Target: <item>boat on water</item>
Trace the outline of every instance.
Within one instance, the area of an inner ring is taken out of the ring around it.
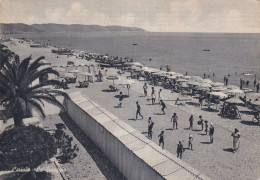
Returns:
[[[133,43],[134,46],[139,44],[137,44],[137,43]]]
[[[210,51],[210,49],[206,49],[206,48],[201,51]]]

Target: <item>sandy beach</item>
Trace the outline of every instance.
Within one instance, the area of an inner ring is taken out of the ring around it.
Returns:
[[[166,114],[162,116],[159,104],[152,105],[150,100],[151,88],[153,86],[148,85],[148,97],[143,97],[143,85],[146,81],[136,81],[130,85],[130,96],[123,99],[122,108],[117,108],[119,101],[115,96],[119,94],[120,90],[126,96],[128,92],[126,86],[121,85],[115,80],[114,82],[119,90],[116,92],[109,91],[109,85],[113,83],[104,76],[104,81],[91,83],[88,88],[77,88],[78,84],[69,84],[69,88],[66,92],[71,92],[80,91],[89,98],[117,116],[122,120],[141,132],[145,136],[147,136],[148,117],[152,117],[152,119],[155,124],[153,130],[153,141],[158,143],[158,135],[163,129],[165,132],[165,149],[176,155],[177,143],[181,139],[187,149],[189,133],[193,136],[193,151],[186,149],[183,155],[183,160],[212,179],[221,179],[225,180],[236,179],[242,179],[255,180],[260,178],[260,138],[259,134],[260,132],[259,125],[251,123],[252,115],[248,115],[247,110],[243,107],[238,107],[241,111],[241,119],[237,119],[233,120],[220,117],[218,111],[208,111],[206,107],[200,108],[198,105],[198,99],[188,96],[183,96],[177,93],[173,93],[169,90],[163,89],[161,94],[163,99],[167,106]],[[19,44],[16,40],[5,43],[10,50],[18,54],[22,59],[31,54],[33,59],[41,56],[45,56],[47,61],[53,64],[51,66],[57,66],[66,65],[67,60],[75,61],[75,65],[94,63],[94,61],[89,62],[75,57],[60,56],[57,59],[56,55],[51,53],[52,47],[42,48],[30,48],[27,43]],[[205,135],[205,131],[200,131],[200,127],[197,123],[200,115],[215,127],[214,143],[209,145],[209,136]],[[239,149],[237,153],[232,153],[232,139],[231,134],[235,128],[239,129],[241,136],[240,141],[241,141]],[[172,123],[170,122],[171,116],[175,111],[179,117],[178,124],[178,130],[172,130]],[[136,105],[135,101],[139,101],[144,119],[135,120]],[[194,131],[188,130],[189,124],[189,116],[194,115]],[[176,98],[185,99],[190,99],[187,101],[182,101],[183,105],[174,105]],[[126,72],[119,76],[121,81],[126,80],[130,73]],[[99,179],[104,178],[98,169],[97,175],[90,179]],[[78,172],[88,170],[92,172],[91,166],[85,167],[85,169],[77,168]],[[86,151],[80,153],[80,157],[87,156]],[[155,90],[156,96],[161,87],[157,86]],[[55,118],[48,116],[49,120],[56,122]],[[71,178],[84,178],[85,176],[79,177],[71,175]],[[90,162],[87,158],[81,161]],[[72,165],[65,168],[74,168]],[[113,72],[118,71],[113,68]],[[54,126],[50,124],[50,129]],[[158,103],[158,98],[155,102]]]

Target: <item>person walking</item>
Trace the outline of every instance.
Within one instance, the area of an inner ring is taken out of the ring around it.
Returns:
[[[162,100],[161,95],[162,90],[161,88],[158,92],[158,102],[160,102]]]
[[[193,148],[192,144],[193,138],[191,134],[189,134],[188,144],[188,148],[193,151],[193,149],[192,146]]]
[[[147,83],[145,83],[143,87],[144,94],[145,98],[147,96],[147,92],[148,86],[147,88]]]
[[[155,98],[155,91],[153,86],[152,88],[151,96],[152,100],[152,104],[154,105],[155,101],[156,96]]]
[[[163,101],[164,100],[160,100],[161,110],[163,113],[164,115],[165,113],[164,109],[167,108],[167,107]]]
[[[162,143],[162,149],[164,149],[164,131],[160,131],[162,132],[158,135],[159,139],[159,145],[160,147]]]
[[[139,114],[139,117],[140,115],[143,120],[143,117],[141,113],[141,108],[137,100],[136,102],[137,107],[136,116],[136,120]]]
[[[259,82],[256,86],[256,91],[258,94],[259,90]]]
[[[178,117],[176,113],[175,112],[171,118],[171,121],[169,122],[173,122],[173,126],[172,130],[174,130],[176,125],[176,129],[178,129]]]
[[[238,129],[236,127],[234,131],[231,135],[232,137],[233,135],[233,151],[234,153],[237,152],[238,148],[239,148],[240,140],[240,133]]]
[[[189,119],[189,125],[190,123],[189,129],[193,130],[193,124],[194,118],[193,120],[193,115],[191,115]]]
[[[210,125],[209,133],[210,139],[210,143],[213,143],[214,127],[212,123]]]
[[[184,150],[183,145],[181,141],[182,140],[180,140],[177,146],[177,158],[178,158],[182,159],[182,154]]]
[[[119,102],[118,107],[121,108],[122,108],[122,103],[123,97],[122,92],[120,92],[119,97]]]
[[[205,124],[205,135],[207,135],[208,129],[208,121],[206,119]]]
[[[204,127],[204,120],[203,120],[201,115],[199,116],[200,122],[199,120],[201,127],[201,131],[203,131]]]
[[[149,124],[150,126],[152,122],[153,122],[151,117],[149,117],[148,120],[148,126],[149,128]]]
[[[148,127],[148,139],[152,139],[152,135],[153,133],[152,129],[153,129],[154,122],[152,122]]]

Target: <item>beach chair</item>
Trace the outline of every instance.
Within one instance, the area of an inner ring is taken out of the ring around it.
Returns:
[[[109,88],[113,91],[117,91],[118,90],[117,87],[113,86],[114,85],[109,85]]]
[[[82,88],[87,88],[89,85],[90,84],[86,81],[80,82],[79,80],[79,87]]]

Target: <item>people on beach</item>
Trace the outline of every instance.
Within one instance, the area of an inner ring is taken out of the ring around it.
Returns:
[[[118,107],[121,108],[122,108],[122,103],[123,97],[122,92],[120,92],[119,97],[119,102]]]
[[[162,143],[162,149],[164,149],[164,131],[160,131],[162,132],[158,135],[159,139],[159,145],[160,147]]]
[[[200,107],[201,109],[203,105],[203,98],[201,94],[199,97],[199,101]]]
[[[149,125],[153,122],[151,117],[149,117],[148,120],[148,128],[149,126]]]
[[[178,117],[176,113],[173,113],[173,116],[171,117],[171,121],[169,121],[173,123],[173,127],[172,130],[174,130],[176,126],[176,129],[178,129]]]
[[[136,120],[139,114],[139,117],[140,115],[143,120],[143,117],[141,113],[141,108],[137,100],[136,102],[137,107],[136,116]]]
[[[233,135],[233,151],[234,153],[237,152],[238,148],[239,148],[240,140],[240,133],[238,129],[236,127],[234,131],[231,135],[232,137]]]
[[[241,77],[240,79],[240,89],[244,88],[243,87],[243,81]]]
[[[207,135],[208,129],[208,121],[206,119],[205,124],[205,135]]]
[[[198,124],[201,125],[201,131],[203,131],[204,127],[204,120],[203,120],[201,115],[200,114],[199,119],[200,119]]]
[[[152,129],[153,129],[154,122],[150,122],[152,123],[148,126],[148,139],[152,139],[152,135],[153,133]]]
[[[152,88],[151,97],[153,106],[155,103],[155,97],[156,99],[155,95],[155,91],[153,86]]]
[[[259,90],[259,82],[256,86],[256,91],[258,94]]]
[[[164,112],[165,108],[167,108],[167,107],[163,101],[164,100],[160,100],[161,110],[163,113],[164,114],[165,114],[165,110]]]
[[[158,94],[158,102],[160,102],[161,98],[162,100],[161,95],[162,89],[159,89]]]
[[[189,125],[190,123],[189,128],[189,129],[193,130],[193,123],[194,119],[192,114],[189,119]]]
[[[175,102],[175,105],[178,105],[179,98],[177,98]]]
[[[144,83],[143,89],[145,98],[147,96],[147,92],[148,86],[147,88],[147,83]]]
[[[189,134],[188,143],[188,148],[191,150],[193,150],[193,144],[192,146],[193,138],[191,134]]]
[[[183,145],[181,141],[182,140],[180,140],[177,146],[177,158],[178,158],[182,159],[182,154],[184,150]]]
[[[213,143],[214,127],[212,123],[210,125],[209,133],[210,139],[210,143]]]

